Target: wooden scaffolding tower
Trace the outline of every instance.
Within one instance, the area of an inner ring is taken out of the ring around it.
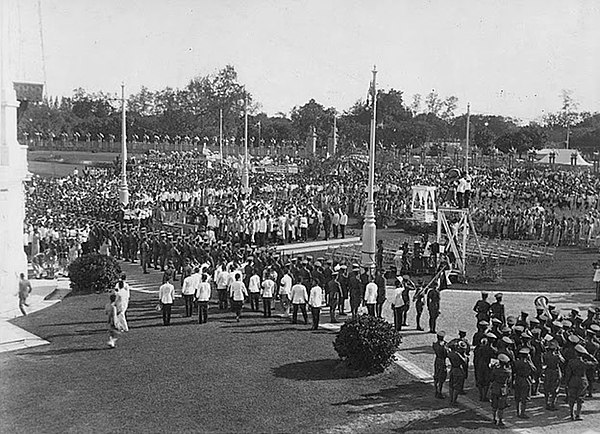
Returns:
[[[445,254],[454,254],[456,268],[452,270],[457,272],[465,282],[466,280],[467,244],[470,236],[475,239],[479,255],[483,258],[483,253],[480,244],[470,213],[469,209],[456,208],[450,207],[439,207],[437,214],[437,241],[441,246],[443,237],[447,238]],[[455,219],[456,223],[452,223]]]

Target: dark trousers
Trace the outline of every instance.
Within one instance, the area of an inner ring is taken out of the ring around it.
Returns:
[[[375,310],[376,305],[374,303],[372,304],[368,303],[370,304],[366,304],[367,309],[368,311],[368,315],[372,316],[376,316],[376,308]]]
[[[208,301],[199,301],[198,304],[198,318],[199,324],[206,323],[207,323],[208,315]]]
[[[402,311],[402,325],[405,326],[407,325],[407,313],[409,309],[410,306],[407,304],[403,306]]]
[[[402,312],[403,308],[402,306],[400,307],[394,307],[394,326],[396,331],[401,331],[402,325]]]
[[[311,307],[312,321],[312,328],[313,330],[317,330],[319,325],[320,315],[321,308],[319,307]]]
[[[338,225],[334,225],[332,226],[333,234],[333,238],[337,238],[338,236]]]
[[[162,310],[163,324],[166,326],[170,325],[172,303],[167,304],[163,303],[162,306]]]
[[[258,311],[260,310],[259,305],[259,293],[257,292],[255,293],[250,293],[250,299],[251,309],[254,311]]]
[[[308,324],[308,320],[306,308],[306,303],[301,303],[303,304],[294,304],[292,305],[293,309],[292,314],[292,323],[295,324],[297,323],[298,309],[300,309],[302,313],[305,325],[306,324]]]
[[[429,324],[430,332],[436,332],[437,313],[430,310],[429,311]]]
[[[183,297],[184,297],[185,305],[186,317],[191,317],[193,314],[193,303],[194,295],[188,295],[184,294]]]
[[[271,317],[272,313],[271,314],[272,307],[271,309],[272,297],[263,297],[263,313],[265,318],[270,317]]]
[[[382,316],[382,310],[384,303],[382,303],[378,302],[376,305],[376,314],[378,318],[381,318]]]
[[[223,289],[218,289],[219,309],[227,309],[228,305],[227,289],[225,288]]]
[[[149,260],[149,258],[147,254],[142,254],[141,257],[141,265],[144,273],[147,273],[147,268]]]
[[[345,229],[346,225],[340,225],[340,230],[341,238],[344,239],[345,237]]]

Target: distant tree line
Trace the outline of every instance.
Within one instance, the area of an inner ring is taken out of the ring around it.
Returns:
[[[337,136],[340,147],[361,148],[368,142],[372,109],[367,99],[360,99],[346,111],[339,113],[332,107],[325,107],[313,99],[301,106],[294,107],[288,112],[269,116],[260,110],[260,105],[239,81],[234,66],[228,65],[216,73],[194,78],[182,89],[165,88],[154,92],[144,87],[127,98],[127,135],[142,142],[144,138],[174,141],[195,137],[214,142],[219,135],[220,114],[222,113],[224,138],[229,143],[241,143],[244,135],[244,113],[247,106],[249,113],[249,134],[251,146],[303,143],[313,130],[322,144],[333,136],[333,117],[337,116]],[[541,122],[522,125],[517,119],[496,115],[471,115],[470,142],[487,154],[499,151],[523,154],[532,149],[540,149],[549,145],[564,147],[568,134],[570,147],[588,153],[596,151],[600,141],[600,114],[578,112],[571,91],[562,91],[563,106],[559,112],[546,115]],[[466,132],[466,114],[455,116],[458,100],[455,96],[442,97],[434,90],[424,97],[418,94],[412,96],[410,103],[405,102],[404,93],[394,88],[377,92],[377,143],[381,148],[402,150],[420,148],[425,142],[438,143],[463,140]],[[46,98],[43,102],[30,106],[20,119],[19,132],[21,136],[53,138],[68,137],[78,140],[121,139],[121,103],[118,95],[102,92],[90,92],[78,87],[71,96]]]

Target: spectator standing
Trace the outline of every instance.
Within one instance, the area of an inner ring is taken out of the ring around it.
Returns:
[[[305,325],[309,323],[308,322],[306,307],[306,303],[308,302],[308,295],[306,287],[302,281],[292,286],[290,294],[290,297],[292,305],[292,323],[297,325],[297,318],[299,308],[302,313]]]
[[[263,302],[263,316],[266,318],[270,318],[272,315],[272,302],[274,294],[275,287],[275,283],[269,276],[262,282],[261,289],[261,294]]]
[[[254,266],[252,274],[249,280],[248,288],[250,296],[250,302],[252,311],[259,311],[260,284],[261,284],[259,275],[258,277],[256,266],[255,268]]]
[[[378,291],[378,287],[374,280],[373,276],[369,275],[369,282],[366,286],[365,290],[364,301],[369,315],[375,317],[376,315],[376,308]]]
[[[231,284],[229,289],[229,293],[232,303],[232,308],[235,314],[237,323],[240,321],[242,307],[245,299],[248,295],[247,289],[245,285],[241,280],[241,273],[236,272],[234,276],[234,280]]]
[[[201,274],[201,281],[197,287],[195,295],[196,300],[198,304],[198,320],[199,324],[207,323],[208,315],[208,306],[211,294],[211,286],[208,280],[208,274]]]
[[[321,306],[322,308],[323,300],[322,296],[323,290],[319,285],[317,279],[313,279],[312,283],[312,287],[310,293],[309,301],[309,305],[311,309],[312,319],[312,330],[317,330],[319,325]]]
[[[193,274],[187,277],[183,280],[182,289],[182,295],[184,299],[185,305],[185,316],[190,318],[193,314],[194,298],[198,288],[199,284],[199,270],[196,266],[193,271]]]
[[[159,289],[159,300],[161,304],[162,315],[163,321],[163,325],[168,326],[170,325],[171,317],[172,306],[174,302],[175,292],[174,287],[172,283],[172,275],[167,275],[165,283],[163,283]]]

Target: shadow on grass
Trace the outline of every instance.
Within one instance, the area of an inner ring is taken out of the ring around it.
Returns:
[[[463,410],[453,414],[444,414],[431,419],[419,420],[414,421],[401,428],[394,430],[394,432],[402,433],[414,431],[428,431],[439,430],[439,432],[446,432],[452,430],[457,430],[457,432],[463,432],[473,430],[479,430],[487,428],[491,429],[495,428],[489,419],[484,419],[472,410]]]
[[[105,347],[79,348],[65,348],[46,351],[40,352],[31,352],[26,354],[29,356],[37,356],[35,357],[44,356],[57,356],[70,354],[87,352],[102,351],[111,349],[107,346]]]
[[[336,380],[364,377],[368,375],[368,373],[348,369],[343,362],[338,359],[322,359],[303,362],[298,362],[286,364],[273,369],[273,372],[276,377],[302,381],[313,381]]]

